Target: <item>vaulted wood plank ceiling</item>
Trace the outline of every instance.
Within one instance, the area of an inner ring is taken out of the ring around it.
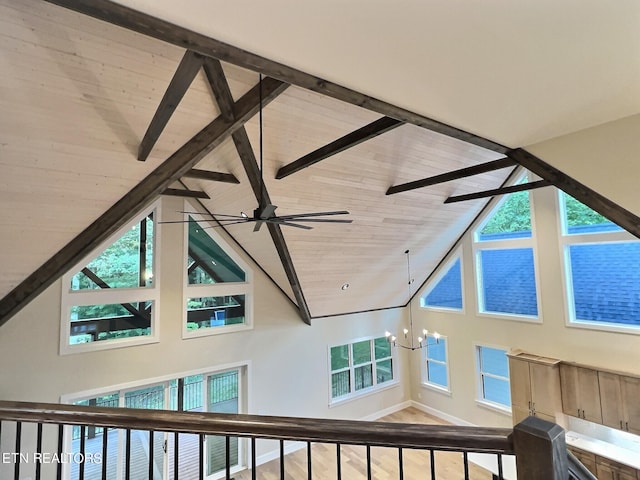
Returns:
[[[254,211],[259,195],[257,93],[258,71],[278,77],[265,79],[263,176],[270,201],[278,206],[278,214],[349,209],[353,224],[318,224],[310,231],[274,225],[255,233],[250,225],[232,225],[227,230],[299,307],[302,319],[404,305],[408,300],[404,251],[410,248],[418,285],[427,277],[488,200],[443,204],[450,197],[500,187],[518,162],[624,225],[638,226],[637,218],[520,149],[512,150],[494,142],[240,50],[104,1],[55,0],[60,4],[142,31],[145,36],[39,0],[1,0],[2,72],[0,106],[7,114],[2,117],[0,166],[3,174],[0,259],[6,267],[0,279],[0,325],[56,278],[70,262],[91,249],[126,221],[122,213],[134,205],[141,207],[171,186],[207,193],[199,205],[211,212],[230,214]],[[471,167],[484,172],[453,181],[395,193],[389,188]],[[189,173],[192,167],[223,179],[240,183],[211,182],[201,173]],[[505,157],[497,171],[479,166]],[[218,54],[221,64],[200,54]],[[332,156],[313,153],[334,149]],[[191,46],[197,54],[180,47]]]

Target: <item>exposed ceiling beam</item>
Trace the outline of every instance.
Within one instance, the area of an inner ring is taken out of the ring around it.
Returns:
[[[525,168],[551,183],[558,188],[626,230],[640,239],[640,217],[627,210],[564,173],[523,149],[518,148],[508,153],[509,157]]]
[[[317,92],[378,113],[412,124],[503,154],[507,152],[508,148],[488,139],[358,92],[246,51],[149,15],[107,0],[44,0],[50,3],[58,5],[166,42],[211,57],[282,80],[284,82]]]
[[[517,165],[517,162],[509,158],[506,157],[492,161],[484,163],[434,176],[390,187],[385,194],[390,195],[447,182],[488,172],[508,167]]]
[[[237,151],[247,175],[255,197],[259,205],[272,203],[263,181],[256,158],[245,128],[241,127],[231,135]],[[268,229],[281,261],[284,270],[293,292],[301,319],[307,324],[311,325],[311,315],[285,240],[279,225],[267,223]],[[213,94],[221,112],[232,112],[233,98],[225,75],[219,60],[209,59],[204,67]]]
[[[383,117],[350,133],[280,168],[276,175],[276,179],[281,179],[299,171],[325,159],[393,129],[405,123],[389,117]]]
[[[4,323],[82,258],[89,254],[111,235],[126,224],[139,210],[156,198],[174,182],[178,180],[200,160],[220,144],[233,132],[239,128],[259,110],[259,87],[254,87],[233,105],[234,119],[229,121],[221,117],[215,119],[166,160],[130,191],[83,231],[18,285],[0,301],[0,327]],[[274,79],[267,78],[263,82],[263,104],[267,104],[289,85]]]
[[[203,56],[187,49],[159,105],[141,142],[138,151],[138,161],[145,161],[181,100],[198,72],[202,64]]]
[[[209,195],[205,191],[188,190],[184,189],[166,188],[162,193],[162,195],[178,196],[181,197],[191,198],[210,199]]]
[[[540,181],[529,182],[527,183],[504,187],[496,189],[479,192],[468,194],[448,197],[444,202],[445,204],[490,197],[512,193],[540,188],[553,185],[550,181],[544,180],[538,180]]]
[[[211,181],[234,184],[238,184],[241,182],[233,174],[227,173],[216,172],[198,169],[192,169],[185,173],[183,177],[192,178]]]

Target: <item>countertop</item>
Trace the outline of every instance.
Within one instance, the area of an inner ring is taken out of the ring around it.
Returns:
[[[640,452],[631,450],[597,439],[572,431],[567,431],[565,437],[567,445],[584,450],[620,463],[636,469],[640,470]]]

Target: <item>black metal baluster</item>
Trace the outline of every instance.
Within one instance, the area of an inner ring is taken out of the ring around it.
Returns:
[[[204,448],[205,438],[204,434],[200,434],[199,437],[199,480],[204,480]]]
[[[469,473],[468,456],[467,452],[463,452],[463,458],[464,474],[464,478],[465,480],[469,480]]]
[[[400,446],[398,449],[398,458],[399,476],[399,480],[403,480],[404,478],[403,465],[403,450]]]
[[[86,438],[85,440],[86,432],[86,426],[81,424],[80,429],[80,453],[82,457],[82,460],[84,460],[85,450],[85,446]],[[85,462],[81,461],[78,466],[79,469],[78,480],[84,480],[85,466]]]
[[[63,443],[64,426],[61,423],[58,427],[58,440],[57,444],[58,448],[57,447],[58,458],[61,458],[62,455]],[[62,462],[57,463],[57,480],[62,480]]]
[[[366,451],[367,471],[367,480],[371,480],[372,479],[371,474],[371,450],[370,445],[366,445]]]
[[[41,480],[41,460],[40,456],[42,455],[42,445],[43,427],[43,423],[37,423],[37,439],[36,452],[40,455],[36,462],[35,473],[35,480]]]
[[[503,471],[502,454],[497,454],[498,472],[498,476],[499,480],[504,480]]]
[[[149,432],[149,457],[148,472],[148,476],[149,480],[153,480],[154,475],[154,431],[152,430],[150,431]]]
[[[179,433],[175,432],[174,435],[174,480],[178,480],[179,476]]]
[[[284,451],[284,440],[280,440],[280,476],[281,480],[285,480],[285,472]]]
[[[229,436],[225,436],[225,462],[226,476],[226,480],[231,480],[230,469],[230,438]]]
[[[251,474],[252,480],[256,480],[256,438],[252,436],[251,441],[251,456],[252,476]]]
[[[108,428],[103,426],[103,432],[102,455],[102,480],[107,480],[107,462],[108,440]]]
[[[126,433],[126,440],[125,463],[125,480],[130,480],[131,468],[131,430],[127,428]]]
[[[431,449],[430,452],[430,464],[431,476],[431,480],[435,480],[436,479],[435,462],[435,453],[433,449]]]
[[[20,455],[21,446],[22,422],[18,421],[16,423],[16,435],[15,448],[14,453]],[[20,457],[14,459],[14,480],[20,480]]]
[[[311,453],[312,455],[311,448],[311,442],[307,440],[307,470],[308,480],[312,480],[312,462]]]
[[[336,444],[337,450],[336,449],[337,465],[337,480],[341,480],[341,444],[337,443],[339,444]]]

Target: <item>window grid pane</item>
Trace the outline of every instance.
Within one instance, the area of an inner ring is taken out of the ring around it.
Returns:
[[[483,346],[478,346],[478,364],[482,393],[482,400],[502,405],[506,407],[511,407],[510,388],[508,362],[506,354],[506,350]]]

